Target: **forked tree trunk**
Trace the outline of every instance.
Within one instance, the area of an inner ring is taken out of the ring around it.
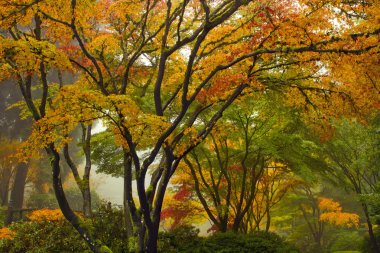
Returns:
[[[149,207],[149,211],[151,222],[148,226],[146,223],[146,216],[142,221],[142,229],[138,232],[139,244],[139,252],[157,253],[158,236],[159,232],[160,218],[165,193],[171,176],[179,164],[179,160],[174,160],[169,152],[166,151],[164,161],[165,159],[164,169],[163,173],[161,177],[158,185],[155,184],[155,188],[150,191],[155,193],[154,198],[154,203],[149,204],[149,200],[147,197],[147,203]],[[137,186],[141,187],[141,183]]]

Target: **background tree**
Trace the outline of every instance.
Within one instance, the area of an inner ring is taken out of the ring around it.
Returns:
[[[282,159],[279,150],[288,148],[282,140],[286,138],[290,139],[292,134],[293,115],[291,111],[277,106],[281,100],[277,94],[268,92],[261,98],[246,97],[226,111],[224,120],[220,121],[203,144],[199,146],[186,157],[185,161],[188,167],[188,173],[192,175],[192,188],[196,193],[210,219],[218,231],[224,232],[228,229],[238,230],[244,232],[259,230],[264,217],[266,221],[266,230],[269,230],[270,222],[270,210],[298,180],[292,177],[286,164],[281,165],[278,161]]]
[[[332,139],[323,146],[322,153],[324,157],[326,157],[329,169],[324,175],[338,184],[344,185],[348,191],[355,193],[359,196],[366,194],[371,194],[376,193],[376,187],[379,182],[378,157],[378,132],[371,126],[364,126],[355,121],[351,122],[344,120],[335,125],[336,129],[335,133]],[[361,204],[364,212],[373,252],[379,252],[379,246],[373,231],[373,227],[368,208],[368,203],[361,200]]]

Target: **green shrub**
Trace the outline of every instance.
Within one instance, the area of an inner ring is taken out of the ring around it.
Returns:
[[[200,248],[196,250],[190,251],[190,249],[186,252],[196,252],[203,253],[209,252],[232,253],[236,252],[243,253],[243,252],[250,253],[284,253],[299,252],[293,247],[287,243],[280,237],[273,233],[260,232],[246,235],[227,232],[229,233],[218,233],[205,239],[204,243],[202,244]]]
[[[357,231],[343,231],[336,234],[336,238],[332,244],[330,248],[331,253],[332,252],[359,251],[363,240],[363,235],[362,235]]]
[[[26,222],[20,222],[14,223],[9,227],[15,234],[12,239],[0,239],[0,252],[20,253],[31,252],[29,253],[50,252],[90,252],[86,243],[68,221],[66,221],[58,210],[41,209],[34,212],[29,217],[34,220]],[[92,219],[83,220],[82,225],[86,227],[90,233],[96,235],[96,238],[109,247],[113,252],[118,253],[128,252],[127,247],[126,232],[125,227],[121,225],[123,217],[122,210],[114,208],[109,208],[103,205]]]
[[[260,232],[248,235],[238,234],[230,232],[224,233],[217,233],[209,237],[203,238],[197,236],[198,232],[196,230],[184,227],[176,231],[161,233],[159,243],[159,252],[165,252],[172,253],[170,252],[204,253],[212,253],[216,252],[221,253],[256,253],[295,253],[300,252],[294,248],[294,247],[287,243],[280,237],[273,233]]]
[[[186,253],[253,253],[297,253],[298,251],[276,234],[261,232],[247,235],[231,233],[217,233],[209,237],[203,238],[198,236],[199,230],[191,226],[181,226],[169,232],[160,232],[158,244],[158,252],[167,253],[181,252]],[[50,252],[54,253],[77,252],[90,252],[86,244],[72,226],[65,219],[59,219],[59,215],[53,215],[54,211],[42,210],[39,215],[33,215],[39,220],[15,223],[10,226],[10,229],[15,232],[12,239],[0,239],[0,252],[19,253],[35,253]],[[134,244],[133,239],[127,240],[126,229],[123,225],[123,211],[118,208],[102,205],[98,213],[92,219],[82,222],[96,237],[111,249],[114,253],[124,253],[128,252],[128,242]],[[54,220],[43,220],[40,215],[46,213],[51,213],[48,217],[55,217]]]
[[[123,213],[123,209],[119,208],[112,207],[104,203],[99,206],[99,210],[94,216],[92,220],[92,224],[97,238],[110,248],[113,252],[117,253],[121,253],[128,252],[128,248],[127,231],[123,221],[124,217]]]
[[[168,253],[185,251],[186,249],[198,244],[201,242],[201,238],[198,237],[199,229],[189,225],[183,225],[172,230],[168,232],[159,232],[158,248],[158,252]]]
[[[50,252],[54,253],[65,252],[90,252],[85,242],[81,239],[79,235],[68,222],[63,220],[59,221],[34,221],[13,223],[10,227],[11,230],[16,232],[13,239],[6,239],[0,240],[0,252],[19,253],[37,253]]]
[[[335,251],[332,253],[361,253],[361,251]]]

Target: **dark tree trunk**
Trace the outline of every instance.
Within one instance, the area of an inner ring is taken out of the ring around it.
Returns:
[[[127,239],[132,237],[133,235],[133,225],[132,221],[131,214],[128,204],[128,200],[126,197],[126,188],[125,184],[126,179],[124,177],[124,197],[123,201],[124,213],[124,221],[127,232]]]
[[[220,223],[219,227],[219,231],[223,233],[226,232],[227,232],[227,222],[228,221],[224,220]]]
[[[267,212],[266,215],[267,216],[266,219],[267,217],[266,224],[266,232],[269,232],[270,225],[271,219],[270,213],[268,208],[266,211]]]
[[[85,216],[87,217],[91,217],[92,215],[91,195],[90,189],[88,184],[87,186],[89,187],[85,187],[82,189],[83,205],[83,211]]]
[[[99,253],[102,251],[101,249],[103,246],[96,241],[85,227],[81,226],[80,219],[72,210],[69,205],[63,189],[60,172],[61,172],[60,164],[60,157],[59,153],[55,150],[54,144],[50,144],[46,150],[49,155],[51,159],[51,163],[53,178],[53,188],[60,208],[62,212],[65,217],[79,233],[86,242],[90,248],[92,252]]]
[[[157,246],[159,229],[161,214],[162,207],[165,193],[167,186],[172,175],[176,169],[178,165],[180,160],[175,160],[170,150],[165,148],[165,169],[157,189],[157,192],[152,209],[153,218],[151,226],[147,226],[147,231],[146,252],[151,253],[157,253]]]
[[[159,227],[155,226],[148,232],[147,244],[146,242],[146,248],[148,253],[157,253],[157,249],[158,235]]]
[[[132,184],[131,186],[132,178],[131,158],[129,155],[125,150],[124,153],[124,193],[123,197],[124,215],[124,221],[127,231],[127,239],[131,238],[133,235],[133,228],[132,215],[130,209],[129,201],[131,200],[132,196]]]
[[[24,198],[24,194],[26,181],[28,170],[28,165],[24,163],[22,163],[17,166],[14,184],[13,185],[11,195],[11,199],[13,206],[13,208],[17,209],[21,209],[23,206]]]
[[[91,135],[92,125],[88,125],[87,127],[82,124],[81,126],[82,128],[82,137],[83,149],[85,156],[85,164],[84,173],[82,181],[82,185],[83,207],[83,211],[85,216],[87,217],[91,217],[92,215],[91,195],[90,184],[91,161],[91,145],[90,147]]]
[[[238,215],[237,215],[234,220],[233,227],[232,225],[232,229],[234,232],[238,232],[242,219],[242,217],[241,217]]]
[[[148,251],[146,249],[145,237],[146,239],[146,229],[142,222],[138,229],[137,235],[138,239],[138,243],[137,252],[144,252]]]
[[[380,251],[376,237],[373,231],[373,226],[369,216],[368,207],[366,203],[362,203],[362,207],[365,215],[368,228],[369,237],[370,239],[371,249],[372,249],[374,253],[380,253]]]
[[[3,173],[1,183],[0,182],[1,205],[4,206],[8,205],[9,199],[9,188],[11,176],[11,169],[5,169]]]
[[[17,166],[16,171],[15,180],[12,188],[11,195],[8,206],[8,209],[5,222],[6,225],[10,224],[13,220],[13,210],[16,209],[21,209],[23,205],[24,197],[24,193],[28,168],[27,164],[25,163],[21,163]]]

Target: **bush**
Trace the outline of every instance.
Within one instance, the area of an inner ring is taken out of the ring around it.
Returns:
[[[361,234],[357,231],[343,231],[338,233],[337,232],[336,238],[332,244],[330,248],[331,252],[360,251],[360,247],[362,243],[363,239],[363,235]]]
[[[190,225],[184,225],[176,228],[168,232],[159,232],[158,248],[158,252],[172,253],[184,251],[189,248],[200,243],[201,239],[198,235],[200,230]]]
[[[53,221],[46,220],[42,221],[35,221],[14,223],[10,226],[10,230],[13,231],[10,238],[0,238],[0,252],[19,253],[34,252],[32,253],[47,252],[90,252],[86,244],[68,222],[63,220]]]
[[[94,230],[98,239],[108,246],[113,252],[117,253],[121,253],[128,252],[128,248],[127,231],[123,221],[124,217],[123,213],[123,209],[119,208],[115,208],[110,206],[105,203],[103,203],[99,206],[99,210],[96,214],[95,212],[92,222]]]
[[[212,253],[216,252],[223,253],[256,253],[295,253],[300,252],[295,247],[287,243],[279,236],[273,233],[259,232],[252,234],[246,235],[229,232],[225,233],[218,233],[206,238],[197,237],[198,231],[191,227],[183,227],[169,232],[161,233],[159,243],[159,252],[165,252]]]
[[[228,232],[229,233],[218,233],[214,235],[207,238],[198,250],[188,251],[186,252],[195,252],[204,253],[209,252],[232,253],[234,252],[239,253],[243,252],[250,253],[285,253],[298,252],[294,247],[287,243],[280,237],[273,233],[261,232],[245,235]]]
[[[62,213],[58,210],[43,209],[32,212],[28,217],[31,220],[27,222],[13,223],[9,228],[0,229],[0,252],[18,253],[67,252],[90,252],[87,245],[74,228],[63,218]],[[280,237],[273,233],[260,232],[247,235],[231,233],[217,233],[209,237],[203,238],[198,236],[199,230],[191,226],[181,226],[169,232],[160,232],[158,244],[158,252],[172,253],[176,252],[199,253],[231,253],[235,252],[244,253],[294,253],[299,252],[293,247],[287,243]],[[126,234],[126,229],[123,225],[123,211],[119,208],[113,208],[107,205],[102,205],[97,213],[92,220],[88,220],[82,221],[91,233],[95,234],[97,238],[110,248],[113,252],[118,253],[128,252],[128,242]],[[128,241],[133,244],[133,237]]]
[[[14,223],[8,228],[3,228],[0,232],[0,252],[20,253],[31,252],[29,253],[62,252],[91,252],[86,243],[68,221],[65,220],[60,210],[41,209],[32,212],[28,216],[29,222],[22,222]],[[107,209],[103,207],[92,221],[91,219],[84,220],[82,216],[82,224],[88,229],[90,233],[96,234],[97,239],[99,239],[115,252],[120,253],[127,252],[126,243],[123,239],[123,226],[119,226],[122,219],[121,210],[113,209]]]

